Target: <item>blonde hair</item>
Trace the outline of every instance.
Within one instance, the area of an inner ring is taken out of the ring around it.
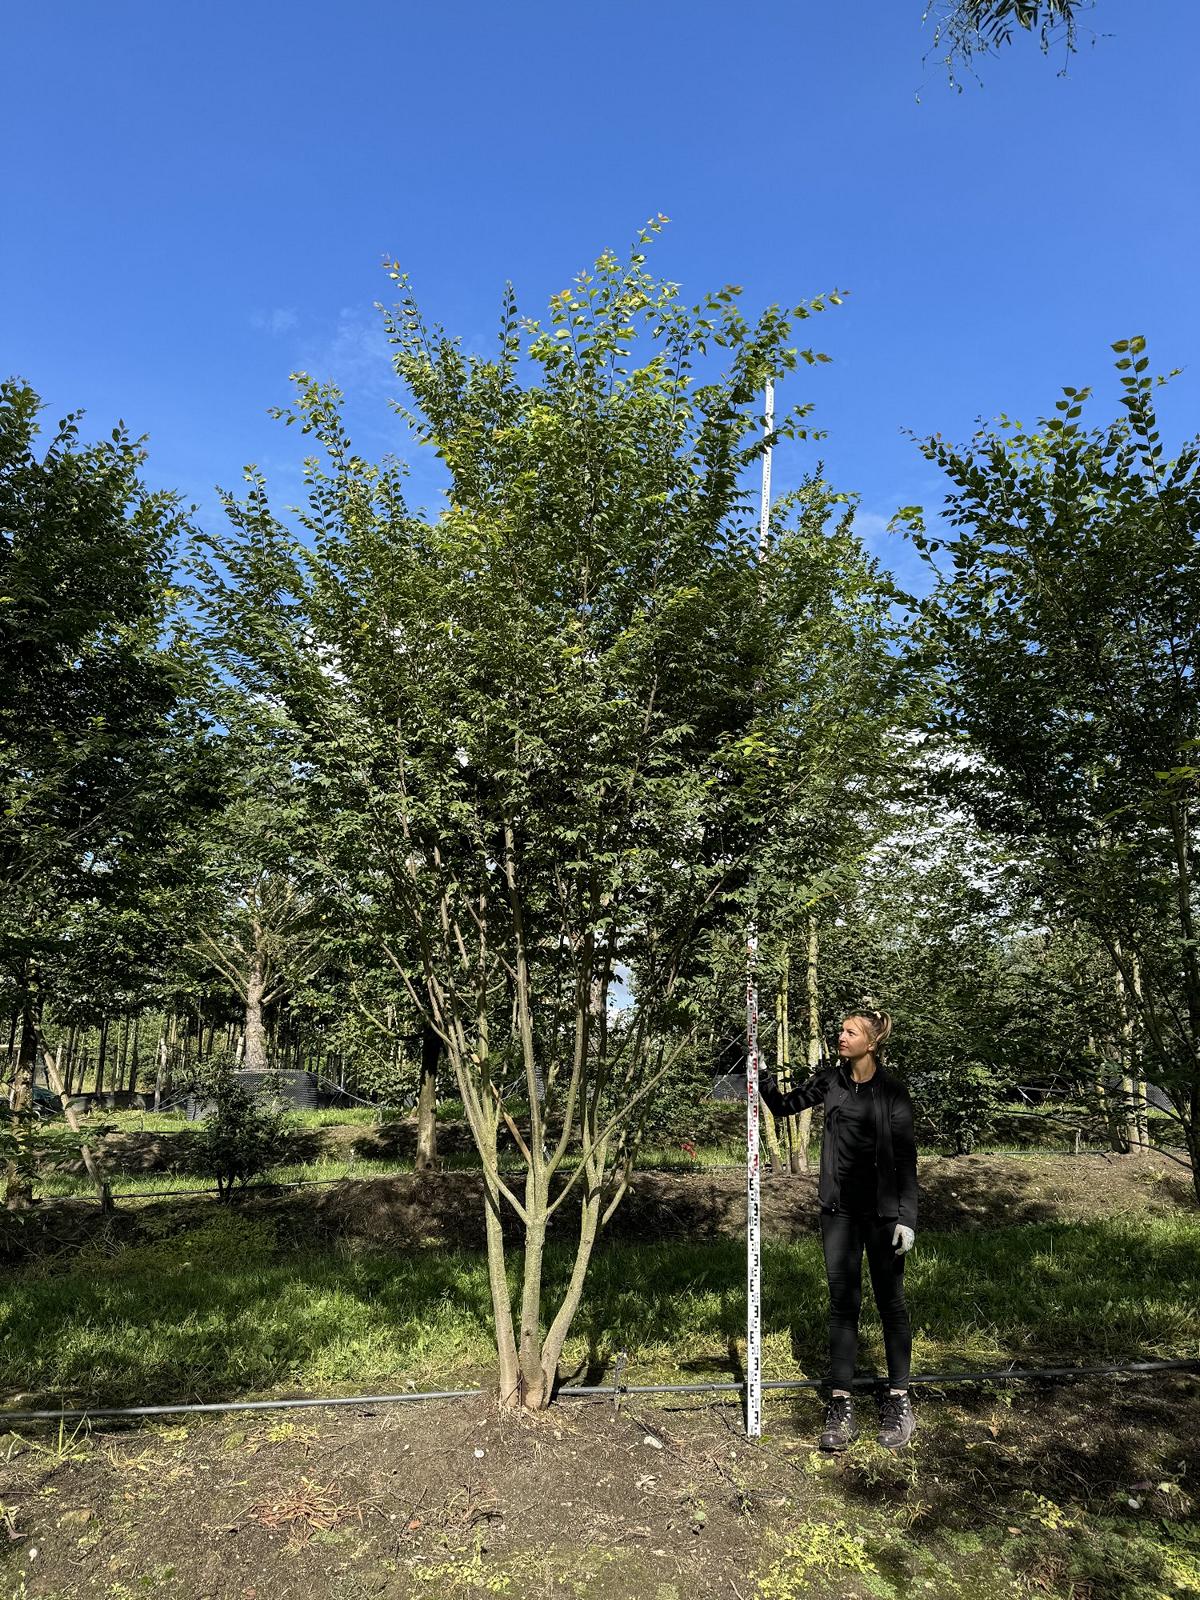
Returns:
[[[893,1022],[891,1015],[884,1011],[863,1006],[844,1012],[843,1020],[851,1018],[862,1019],[867,1023],[871,1033],[871,1047],[878,1060],[882,1060],[887,1042],[892,1034]]]

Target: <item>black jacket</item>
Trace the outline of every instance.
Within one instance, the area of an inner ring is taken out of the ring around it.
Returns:
[[[893,1218],[915,1231],[917,1216],[916,1153],[912,1102],[903,1084],[878,1066],[878,1089],[873,1098],[876,1114],[877,1213],[883,1218]],[[775,1115],[789,1115],[823,1104],[825,1115],[818,1194],[821,1205],[835,1211],[840,1207],[838,1176],[838,1114],[853,1088],[840,1060],[785,1094],[780,1091],[771,1072],[764,1070],[760,1077],[760,1097]]]

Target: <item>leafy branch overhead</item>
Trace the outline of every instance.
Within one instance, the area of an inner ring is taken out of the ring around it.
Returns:
[[[923,19],[934,23],[932,51],[944,51],[943,59],[952,76],[956,63],[969,67],[977,54],[992,54],[1010,45],[1021,32],[1037,39],[1043,54],[1058,46],[1068,55],[1077,50],[1080,18],[1094,6],[1094,0],[931,0]]]

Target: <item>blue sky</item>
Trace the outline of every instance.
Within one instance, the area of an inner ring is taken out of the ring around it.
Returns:
[[[490,340],[506,278],[532,313],[606,245],[623,248],[649,215],[672,218],[653,260],[691,299],[729,280],[745,286],[747,308],[841,287],[847,303],[810,327],[834,364],[792,379],[782,399],[813,398],[829,439],[776,461],[780,488],[822,456],[833,483],[862,497],[861,529],[888,566],[911,578],[911,557],[882,531],[897,505],[940,502],[943,486],[901,430],[966,437],[978,415],[1034,417],[1065,383],[1097,385],[1096,419],[1116,411],[1109,342],[1141,331],[1159,368],[1184,367],[1163,407],[1173,439],[1200,426],[1196,73],[1200,20],[1195,0],[1096,0],[1084,46],[1065,76],[1027,40],[981,67],[983,83],[956,94],[928,50],[921,0],[848,0],[828,5],[679,3],[386,5],[375,0],[176,3],[68,1],[8,8],[0,73],[0,367],[32,381],[55,416],[83,405],[97,434],[119,417],[150,437],[152,480],[176,487],[214,520],[214,484],[235,485],[246,461],[262,462],[283,500],[294,494],[301,440],[266,415],[288,397],[287,373],[302,366],[347,388],[360,449],[409,451],[386,406],[390,375],[373,302],[389,297],[382,257],[397,256],[431,315],[478,347]]]

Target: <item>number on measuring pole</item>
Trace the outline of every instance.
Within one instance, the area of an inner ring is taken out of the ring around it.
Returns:
[[[751,935],[747,944],[747,1293],[746,1424],[748,1437],[759,1437],[761,1433],[761,1326],[760,1229],[758,1005],[755,972],[756,939]]]

